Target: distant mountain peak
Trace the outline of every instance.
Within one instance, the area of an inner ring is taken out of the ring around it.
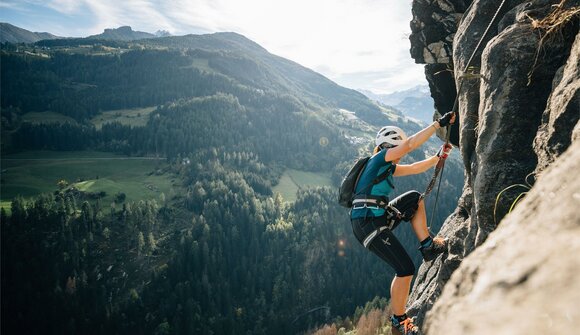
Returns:
[[[113,32],[115,31],[123,33],[129,33],[133,32],[132,28],[129,26],[120,26],[122,27],[114,28],[107,28],[103,31],[106,32]]]
[[[376,94],[367,90],[358,90],[371,99],[395,108],[403,112],[407,116],[428,123],[432,121],[434,108],[428,85],[418,85],[411,88],[386,94]]]
[[[172,35],[169,31],[165,30],[157,30],[159,31],[155,32],[155,36],[160,37],[165,37],[172,36]]]
[[[116,40],[123,41],[129,41],[143,39],[154,38],[158,37],[156,35],[145,32],[135,31],[129,26],[122,26],[117,28],[106,28],[102,34],[88,36],[88,38],[95,39]]]

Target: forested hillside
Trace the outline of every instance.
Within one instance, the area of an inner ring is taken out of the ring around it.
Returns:
[[[63,38],[44,32],[32,32],[15,26],[4,22],[0,22],[0,43],[6,43],[4,42],[15,43],[32,43],[36,42],[40,40],[49,39],[58,39]]]
[[[2,156],[34,150],[100,150],[135,157],[164,157],[164,163],[150,173],[167,175],[177,192],[132,202],[119,193],[112,203],[103,203],[103,197],[60,182],[51,193],[32,198],[15,197],[9,211],[2,210],[2,333],[96,334],[107,333],[164,334],[291,334],[304,331],[332,318],[347,315],[376,296],[386,296],[393,272],[380,260],[363,249],[353,237],[346,209],[337,205],[336,187],[354,159],[367,151],[378,126],[393,122],[412,134],[420,126],[370,101],[358,92],[341,87],[313,71],[272,54],[242,36],[231,33],[160,38],[129,42],[76,39],[43,41],[33,45],[2,44],[1,57]],[[333,186],[300,189],[295,202],[287,202],[272,190],[287,168],[330,175]],[[458,198],[463,179],[459,161],[455,157],[447,162],[434,230],[438,229]],[[397,195],[414,187],[422,191],[432,175],[396,179]],[[434,154],[439,143],[434,140],[422,151],[413,152],[406,164]],[[130,124],[129,111],[147,109],[145,126]],[[418,244],[408,226],[396,233],[410,246]],[[116,119],[96,127],[94,121],[113,111]],[[61,115],[61,121],[46,121],[41,115]],[[417,250],[410,250],[418,266]],[[3,170],[2,186],[9,184]]]

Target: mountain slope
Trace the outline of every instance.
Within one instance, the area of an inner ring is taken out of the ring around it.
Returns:
[[[25,29],[20,28],[8,23],[0,22],[0,43],[33,43],[41,40],[54,39],[58,39],[63,38],[46,32],[32,32]]]
[[[205,35],[190,35],[179,37],[160,38],[143,42],[148,45],[175,48],[181,48],[200,49],[212,51],[228,51],[221,54],[224,58],[224,62],[216,65],[222,71],[229,71],[228,75],[240,81],[256,85],[265,90],[272,85],[290,92],[294,92],[320,106],[342,108],[355,112],[357,116],[369,122],[378,121],[380,117],[380,108],[371,102],[359,92],[342,87],[319,74],[294,62],[272,54],[254,42],[237,33],[228,32]],[[243,60],[253,63],[242,66],[237,66],[236,62],[240,60],[239,54],[245,55],[248,59]]]
[[[390,106],[395,106],[403,102],[407,98],[425,98],[429,97],[429,90],[428,86],[423,85],[419,85],[408,89],[404,90],[386,94],[375,94],[369,91],[361,91],[366,95],[373,99]]]
[[[361,91],[363,94],[372,99],[388,106],[391,106],[403,112],[405,116],[427,123],[432,122],[434,113],[433,100],[430,95],[429,88],[428,86],[419,85],[407,90],[399,91],[388,94],[377,94],[367,91]]]
[[[336,186],[356,156],[367,152],[378,125],[395,122],[411,134],[421,126],[294,62],[272,55],[259,45],[234,32],[208,35],[158,38],[130,42],[87,39],[45,41],[21,50],[6,46],[1,55],[6,70],[1,72],[3,119],[3,152],[29,150],[105,150],[128,155],[166,157],[150,175],[165,175],[176,188],[147,201],[102,204],[104,197],[95,200],[73,188],[61,189],[33,200],[15,198],[9,224],[2,226],[2,245],[10,255],[3,259],[3,288],[9,293],[1,303],[19,307],[3,310],[3,327],[36,334],[43,329],[75,333],[298,333],[334,316],[352,314],[352,309],[377,295],[388,295],[387,284],[394,274],[385,264],[358,244],[352,235],[347,210],[336,204]],[[287,169],[306,171],[331,180],[333,187],[300,188],[292,204],[272,192]],[[462,173],[457,159],[450,158],[443,183],[447,192],[440,198],[434,231],[459,194]],[[396,194],[426,187],[430,174],[397,180]],[[26,114],[33,112],[37,121],[46,110],[70,116],[75,122],[27,122]],[[440,143],[434,140],[405,159],[409,164],[434,153]],[[407,224],[396,233],[408,245],[418,244]],[[124,122],[105,123],[98,129],[88,121],[106,117],[103,112]],[[31,267],[22,267],[22,254],[38,255]],[[146,123],[131,123],[129,116],[146,111]],[[31,56],[34,47],[51,46],[43,55]],[[412,257],[419,263],[417,251],[412,248]],[[306,313],[321,305],[320,313]],[[52,306],[47,318],[41,311]],[[102,177],[81,182],[97,183]]]

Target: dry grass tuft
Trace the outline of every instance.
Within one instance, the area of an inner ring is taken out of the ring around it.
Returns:
[[[531,84],[533,73],[538,67],[538,61],[541,51],[545,45],[558,38],[562,38],[562,31],[567,25],[580,18],[580,6],[566,7],[568,0],[561,0],[559,4],[553,5],[553,10],[545,17],[541,19],[538,19],[527,16],[531,21],[531,25],[533,29],[539,31],[540,37],[532,68],[528,74],[528,85]]]
[[[541,29],[546,31],[545,35],[548,35],[558,30],[579,15],[580,15],[580,6],[575,6],[568,8],[565,6],[568,0],[561,0],[560,4],[553,5],[554,9],[545,17],[541,19],[530,18],[533,29]]]

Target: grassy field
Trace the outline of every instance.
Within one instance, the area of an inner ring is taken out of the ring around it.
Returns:
[[[63,179],[80,190],[90,192],[106,192],[106,197],[101,200],[104,205],[113,201],[116,193],[121,192],[126,193],[126,201],[136,201],[144,199],[158,199],[162,191],[168,198],[177,190],[173,189],[171,178],[168,174],[157,175],[152,172],[164,167],[166,162],[162,159],[146,158],[135,158],[116,155],[109,153],[85,151],[79,152],[63,152],[37,151],[5,156],[1,158],[1,177],[2,181],[1,194],[2,207],[9,208],[11,200],[18,195],[28,198],[42,193],[53,192],[58,189],[57,182]]]
[[[62,123],[68,122],[76,124],[76,121],[72,118],[62,114],[53,112],[30,112],[23,115],[22,118],[24,122],[39,124]]]
[[[330,177],[330,173],[317,173],[288,169],[284,173],[280,179],[279,183],[273,188],[273,192],[281,194],[285,201],[291,202],[296,200],[296,193],[299,188],[303,188],[315,186],[333,186]]]
[[[146,108],[127,109],[106,111],[101,113],[97,115],[91,119],[91,123],[94,124],[97,129],[101,129],[103,124],[115,122],[115,121],[120,123],[124,125],[129,125],[135,127],[142,127],[146,125],[150,115],[157,107],[148,107]]]
[[[208,72],[215,72],[209,65],[209,61],[208,59],[200,58],[194,58],[192,64],[183,68],[195,68]]]

